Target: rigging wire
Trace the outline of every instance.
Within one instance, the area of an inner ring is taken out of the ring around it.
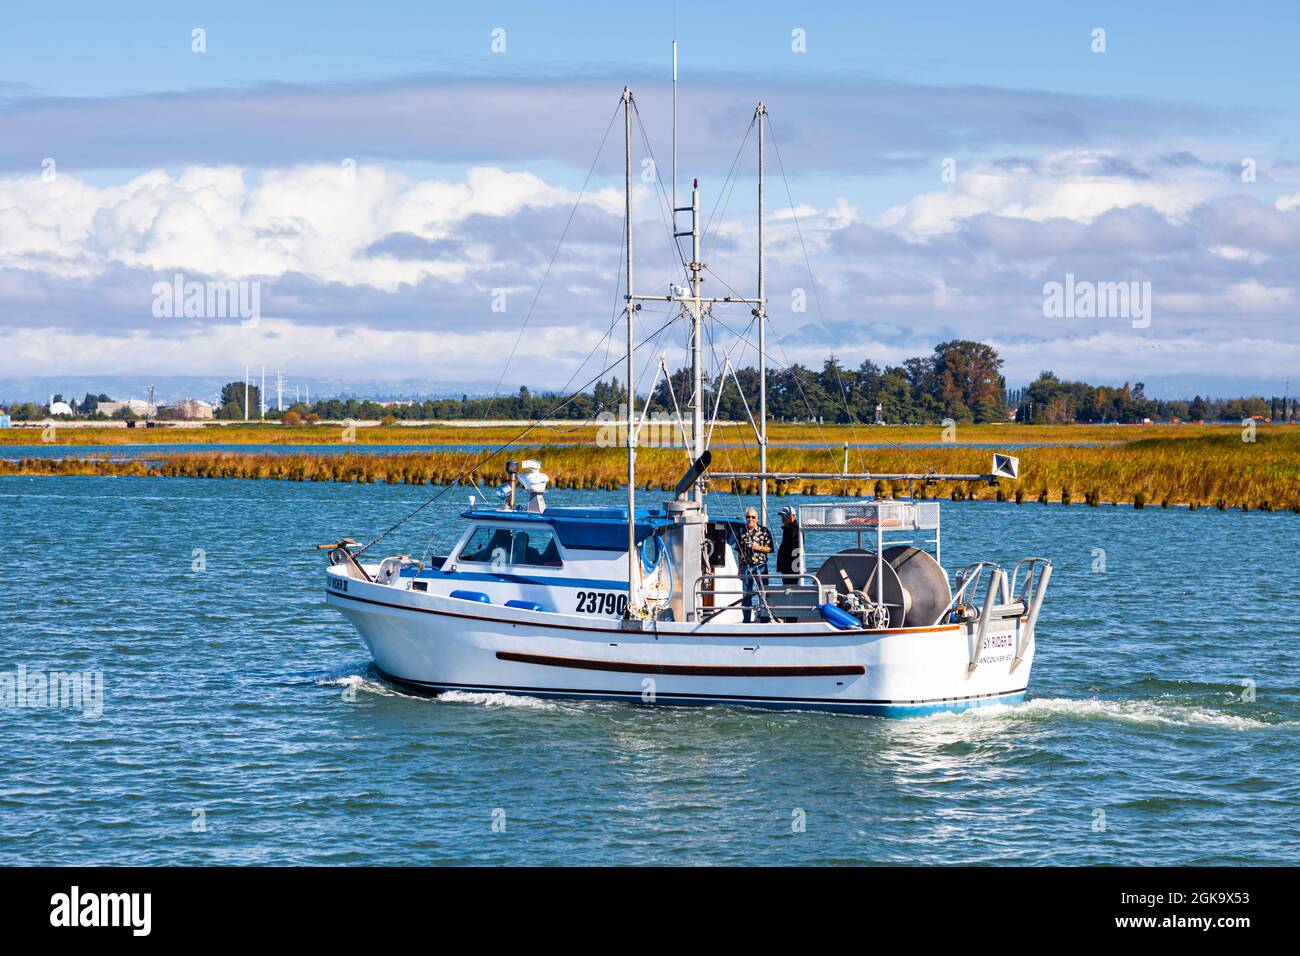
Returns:
[[[355,558],[399,528],[464,480],[492,461],[555,415],[559,411],[568,406],[604,375],[622,363],[621,359],[601,370],[596,377],[589,380],[575,392],[551,409],[544,415],[523,428],[519,433],[453,477],[451,482],[399,519],[393,524],[352,553]],[[633,352],[639,351],[651,338],[662,332],[676,321],[675,315],[633,347]]]
[[[813,288],[814,298],[822,324],[825,325],[825,315],[815,274],[812,269],[783,162],[772,121],[769,113],[767,127],[772,143],[785,189],[806,269]],[[837,364],[836,371],[842,394],[838,399],[814,379],[807,383],[818,390],[834,403],[839,404],[845,411],[856,443],[857,439],[857,425],[879,430],[880,426],[870,422],[863,422],[857,418],[847,400],[847,392]],[[882,439],[887,443],[904,452],[912,459],[922,464],[927,471],[935,473],[934,468],[924,462],[915,452],[882,434]],[[807,398],[800,375],[791,375],[813,422],[817,419]],[[717,273],[711,269],[707,270],[734,294],[739,296],[738,292]],[[779,338],[776,342],[788,364],[789,359]],[[862,449],[857,449],[861,461],[863,454]],[[817,422],[819,435],[825,436]],[[788,365],[783,370],[792,371]]]
[[[622,97],[613,112],[585,178],[541,279],[520,328],[485,411],[485,418],[489,413],[515,355],[569,230],[579,208],[622,104]]]
[[[669,210],[671,224],[665,222],[670,239],[678,254],[684,271],[687,266],[687,261],[681,250],[679,239],[676,235],[675,220],[675,211],[672,206],[672,201],[668,196],[663,186],[662,179],[658,174],[659,166],[642,120],[636,100],[632,99],[632,106],[643,141],[655,170],[654,180],[658,188],[664,204]],[[662,219],[662,207],[660,213]]]
[[[734,192],[736,181],[732,182],[733,175],[756,122],[756,114],[751,119],[740,146],[732,162],[717,198],[706,222],[702,237],[702,243],[707,237],[712,223],[723,194],[727,189],[728,182],[732,181],[731,190]],[[726,207],[724,205],[723,216],[725,218]],[[728,205],[730,201],[730,194],[728,194]]]
[[[779,370],[790,373],[793,380],[809,412],[810,417],[816,425],[819,435],[825,437],[825,433],[820,424],[816,424],[816,417],[803,389],[803,383],[800,376],[793,374],[793,366],[774,361],[774,363]],[[880,435],[883,441],[901,451],[913,460],[923,465],[924,469],[933,474],[937,474],[936,470],[921,459],[916,453],[915,449],[900,444],[884,435]],[[830,401],[835,402],[837,398],[814,379],[809,379],[806,384],[819,391]],[[715,322],[734,335],[743,334],[737,332],[719,319],[715,318]],[[777,344],[780,349],[785,360],[789,364],[789,357],[785,352],[784,347],[778,339]],[[725,281],[710,270],[718,280],[734,293],[736,292]],[[879,429],[874,423],[860,423],[868,427]],[[746,338],[746,342],[755,348],[757,347]],[[852,415],[851,411],[847,412]]]
[[[819,286],[812,268],[789,183],[786,176],[774,126],[769,118],[768,128],[791,211],[791,215],[807,272],[812,286],[815,301],[822,326],[826,327],[826,318],[820,297]],[[856,427],[857,419],[851,409],[838,362],[834,366],[841,395],[841,403],[849,419],[850,428],[855,445],[860,442]],[[861,469],[864,456],[861,449],[857,449]]]

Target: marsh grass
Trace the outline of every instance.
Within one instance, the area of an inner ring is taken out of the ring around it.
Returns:
[[[339,423],[293,426],[270,423],[243,423],[224,425],[170,425],[154,428],[89,427],[72,423],[55,425],[53,445],[277,444],[281,446],[341,444],[343,428]],[[1143,439],[1214,435],[1240,435],[1240,428],[1234,425],[1017,425],[961,425],[957,428],[958,447],[964,444],[1079,444],[1119,444]],[[769,423],[769,445],[812,443],[843,444],[934,444],[942,442],[940,426],[886,426],[790,424]],[[451,425],[431,423],[410,425],[358,425],[355,430],[356,445],[411,445],[501,444],[523,433],[523,425]],[[533,444],[597,444],[602,434],[600,426],[583,422],[556,421],[533,429],[523,439]],[[0,446],[42,444],[39,428],[16,427],[0,430]],[[718,424],[714,441],[755,444],[748,426]],[[1284,426],[1260,426],[1263,432]]]
[[[1106,447],[1061,446],[1021,449],[1021,480],[1000,482],[996,492],[979,482],[914,483],[910,489],[917,497],[962,500],[1012,497],[1018,505],[1028,498],[1044,503],[1073,501],[1074,489],[1083,487],[1086,504],[1130,502],[1138,509],[1158,500],[1161,504],[1300,511],[1300,429],[1260,430],[1255,443],[1242,442],[1239,430],[1177,438],[1155,438]],[[149,476],[444,485],[478,464],[477,480],[487,488],[502,481],[505,453],[483,465],[484,453],[433,449],[427,452],[310,454],[206,452],[159,453],[150,460],[46,459],[0,462],[0,474]],[[622,449],[543,445],[510,449],[509,458],[540,458],[555,488],[614,490],[624,487],[626,467]],[[958,446],[928,449],[888,448],[856,452],[849,466],[880,472],[924,471],[979,473],[989,469],[989,451]],[[886,495],[901,497],[910,492],[907,481],[798,479],[769,485],[771,495],[812,494],[845,496]],[[638,454],[638,486],[649,491],[672,488],[688,462],[682,449],[642,449]],[[843,460],[839,449],[775,448],[769,453],[769,469],[786,472],[838,472]],[[756,466],[752,449],[715,447],[713,472],[752,470]],[[750,494],[757,491],[756,480],[714,480],[712,488]]]

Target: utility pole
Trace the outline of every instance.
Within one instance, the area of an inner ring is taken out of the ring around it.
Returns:
[[[277,371],[276,376],[277,402],[277,411],[283,413],[283,377],[281,372]]]
[[[261,365],[261,384],[259,394],[259,419],[264,421],[266,408],[265,371],[265,366]]]
[[[249,383],[249,368],[246,363],[244,385],[245,383],[245,391],[243,407],[243,418],[244,422],[248,422],[249,412],[249,402],[250,398]]]

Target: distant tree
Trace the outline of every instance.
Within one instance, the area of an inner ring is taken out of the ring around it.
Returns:
[[[281,419],[281,423],[286,426],[295,427],[300,426],[303,420],[300,414],[292,408],[283,413]]]
[[[10,409],[11,418],[16,421],[30,421],[42,419],[48,417],[48,407],[28,402],[13,405]]]
[[[106,394],[102,393],[96,395],[88,391],[80,404],[79,403],[78,409],[82,414],[91,415],[95,414],[99,403],[111,401],[110,397]]]
[[[966,340],[953,340],[936,345],[933,360],[933,395],[942,405],[944,413],[955,419],[972,418],[977,407],[989,408],[1002,405],[1003,382],[1000,372],[1002,360],[990,345]],[[994,413],[992,418],[1001,418],[1000,414]]]
[[[243,409],[238,401],[223,403],[217,411],[216,416],[219,420],[231,421],[242,420],[244,417]]]
[[[980,401],[974,409],[974,418],[977,423],[1004,422],[1008,419],[1008,408],[1000,399],[986,398]]]
[[[220,401],[222,409],[231,404],[237,405],[241,410],[239,416],[221,415],[223,419],[230,420],[235,417],[242,419],[245,399],[245,382],[240,381],[229,383],[222,387],[220,395]],[[260,408],[261,398],[260,387],[250,383],[247,387],[247,407],[254,411],[252,416],[256,418],[256,410]]]

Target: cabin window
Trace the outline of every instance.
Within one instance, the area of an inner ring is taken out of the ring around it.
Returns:
[[[460,552],[459,560],[465,562],[532,567],[561,567],[562,563],[557,542],[553,532],[547,528],[539,527],[513,531],[508,529],[479,527],[472,535]]]

